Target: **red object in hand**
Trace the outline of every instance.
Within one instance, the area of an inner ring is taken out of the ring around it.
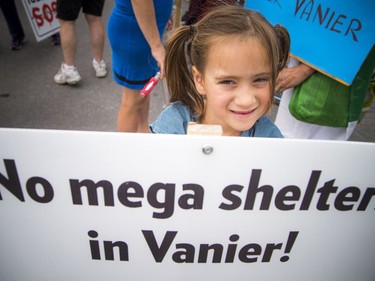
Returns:
[[[147,97],[157,84],[160,78],[160,72],[159,72],[147,82],[140,92],[141,95],[145,97]]]

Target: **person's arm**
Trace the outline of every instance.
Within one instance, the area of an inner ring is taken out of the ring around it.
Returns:
[[[278,76],[276,83],[276,87],[275,88],[276,92],[280,93],[287,89],[298,86],[299,85],[314,73],[315,71],[314,69],[302,63],[300,63],[300,64],[294,67],[286,68],[282,70]]]
[[[165,50],[160,38],[160,35],[157,26],[154,5],[152,0],[131,0],[132,5],[136,18],[141,30],[147,41],[151,49],[152,54],[158,64],[160,68],[161,78],[164,77],[164,66]]]

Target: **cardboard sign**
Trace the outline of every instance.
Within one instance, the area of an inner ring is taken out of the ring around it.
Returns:
[[[23,0],[22,2],[26,12],[28,18],[33,30],[35,37],[38,42],[60,31],[60,25],[58,20],[56,16],[57,12],[56,7],[56,0]]]
[[[0,129],[0,279],[8,281],[23,280],[157,280],[249,280],[306,280],[372,281],[375,275],[375,222],[375,175],[373,171],[375,144],[363,143],[227,137],[212,137],[86,132],[10,129]]]
[[[262,14],[273,24],[280,24],[287,28],[290,34],[292,43],[291,50],[292,55],[323,73],[337,80],[346,85],[350,85],[366,57],[369,53],[375,42],[375,20],[372,13],[375,9],[375,1],[371,0],[347,1],[313,0],[249,0],[245,2],[247,8],[258,11]]]

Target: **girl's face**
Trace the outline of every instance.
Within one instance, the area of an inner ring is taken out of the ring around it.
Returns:
[[[201,120],[201,124],[221,125],[223,129],[223,134],[229,136],[238,136],[244,131],[250,129],[261,116],[268,110],[272,93],[270,87],[270,81],[271,77],[266,50],[257,39],[249,38],[244,39],[239,36],[234,36],[230,38],[218,37],[208,50],[207,65],[201,74],[193,65],[193,74],[196,87],[200,94],[206,96],[205,111]]]

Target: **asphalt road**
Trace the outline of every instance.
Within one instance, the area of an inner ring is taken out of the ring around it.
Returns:
[[[16,0],[18,9],[27,39],[27,41],[22,50],[12,52],[9,48],[10,36],[3,15],[0,13],[0,127],[19,128],[31,128],[100,131],[116,131],[117,112],[121,101],[121,89],[113,80],[110,73],[106,78],[99,79],[95,77],[91,64],[92,58],[88,33],[88,27],[82,13],[76,23],[78,38],[76,65],[82,77],[82,81],[77,86],[58,85],[53,81],[53,77],[60,67],[62,62],[61,47],[51,45],[49,38],[37,43],[21,2]],[[375,103],[365,117],[355,130],[351,139],[352,141],[375,142]],[[160,82],[156,89],[152,92],[151,97],[150,121],[154,120],[165,104],[166,90]],[[106,28],[109,15],[113,6],[113,0],[107,0],[104,7],[103,21]],[[111,68],[111,51],[107,38],[104,53],[104,58],[107,63],[109,71]],[[277,110],[276,106],[270,115],[273,119]],[[183,12],[187,5],[187,1],[183,1]]]

